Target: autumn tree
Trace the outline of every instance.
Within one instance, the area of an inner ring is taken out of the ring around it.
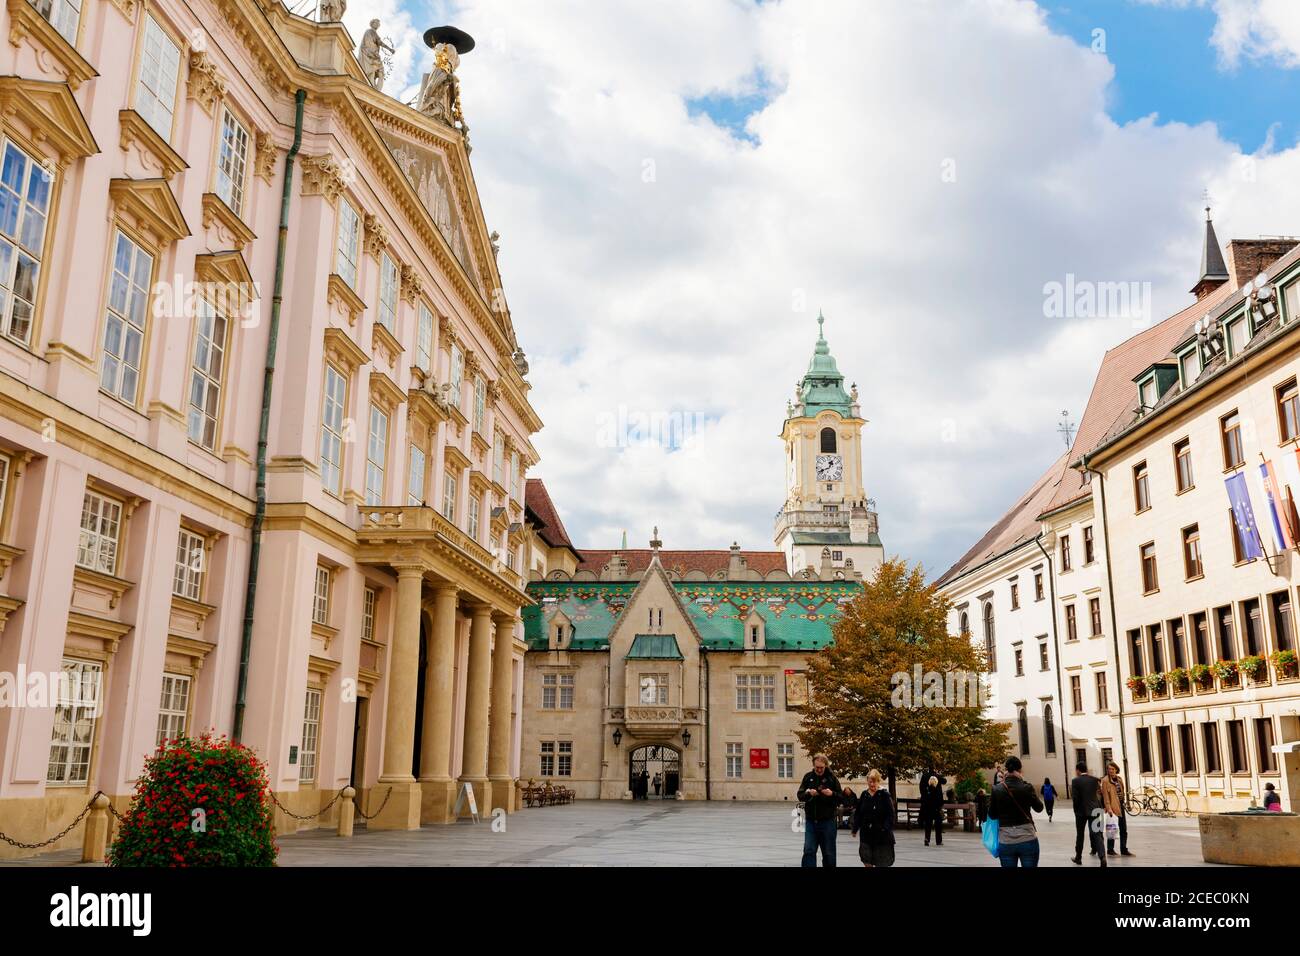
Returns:
[[[875,767],[888,777],[891,792],[897,777],[934,769],[954,780],[1005,758],[1007,725],[986,719],[980,706],[987,686],[987,664],[967,636],[950,634],[946,623],[950,603],[925,581],[922,567],[896,559],[885,562],[850,602],[843,606],[833,629],[833,645],[808,659],[810,699],[797,734],[807,753],[826,752],[838,774],[859,778]]]

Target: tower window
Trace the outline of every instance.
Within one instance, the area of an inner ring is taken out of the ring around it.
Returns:
[[[837,453],[837,441],[835,429],[831,427],[826,427],[821,430],[820,437],[820,449],[821,453]]]

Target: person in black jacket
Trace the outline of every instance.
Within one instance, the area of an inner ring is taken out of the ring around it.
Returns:
[[[943,787],[946,779],[930,771],[922,773],[920,780],[920,818],[924,828],[926,846],[930,845],[932,827],[934,834],[936,845],[943,846],[943,808],[944,800]]]
[[[873,769],[867,776],[867,791],[860,795],[852,818],[851,831],[853,836],[860,836],[859,856],[865,867],[888,867],[893,865],[895,859],[893,826],[895,813],[892,799],[888,791],[880,787],[882,777],[879,771]]]
[[[1076,776],[1071,782],[1071,800],[1075,817],[1076,835],[1075,854],[1071,861],[1077,865],[1082,863],[1081,856],[1085,830],[1087,832],[1092,854],[1098,856],[1102,867],[1107,867],[1103,833],[1104,811],[1100,780],[1088,773],[1086,761],[1079,761],[1076,766]]]
[[[806,773],[797,791],[797,798],[804,803],[804,848],[801,866],[806,867],[816,867],[817,852],[820,847],[823,867],[834,867],[836,863],[836,829],[838,810],[842,796],[842,789],[838,781],[829,769],[829,759],[823,754],[816,754],[813,759],[813,770]]]
[[[1034,787],[1023,779],[1021,760],[1012,755],[1005,761],[1005,773],[1000,783],[994,787],[990,800],[989,815],[999,823],[999,858],[1002,868],[1015,868],[1018,864],[1024,868],[1037,868],[1040,856],[1040,844],[1032,817],[1033,812],[1043,813],[1044,807]]]

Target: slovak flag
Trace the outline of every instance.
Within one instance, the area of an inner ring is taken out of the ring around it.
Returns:
[[[1295,542],[1290,525],[1289,516],[1283,520],[1285,502],[1281,494],[1272,462],[1267,460],[1260,465],[1260,472],[1269,506],[1271,520],[1279,551],[1284,551],[1294,546]]]
[[[1244,472],[1237,472],[1225,478],[1225,483],[1232,507],[1232,511],[1242,554],[1248,560],[1263,557],[1264,553],[1257,528]]]

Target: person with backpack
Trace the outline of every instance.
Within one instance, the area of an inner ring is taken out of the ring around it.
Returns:
[[[1049,778],[1045,778],[1044,783],[1040,789],[1047,815],[1050,823],[1052,821],[1053,809],[1056,798],[1056,791]]]
[[[994,787],[990,801],[989,816],[998,822],[998,857],[1003,868],[1037,868],[1040,856],[1040,844],[1031,813],[1044,811],[1044,807],[1033,786],[1023,779],[1021,761],[1014,755],[1005,760],[1005,772],[1000,783]]]

